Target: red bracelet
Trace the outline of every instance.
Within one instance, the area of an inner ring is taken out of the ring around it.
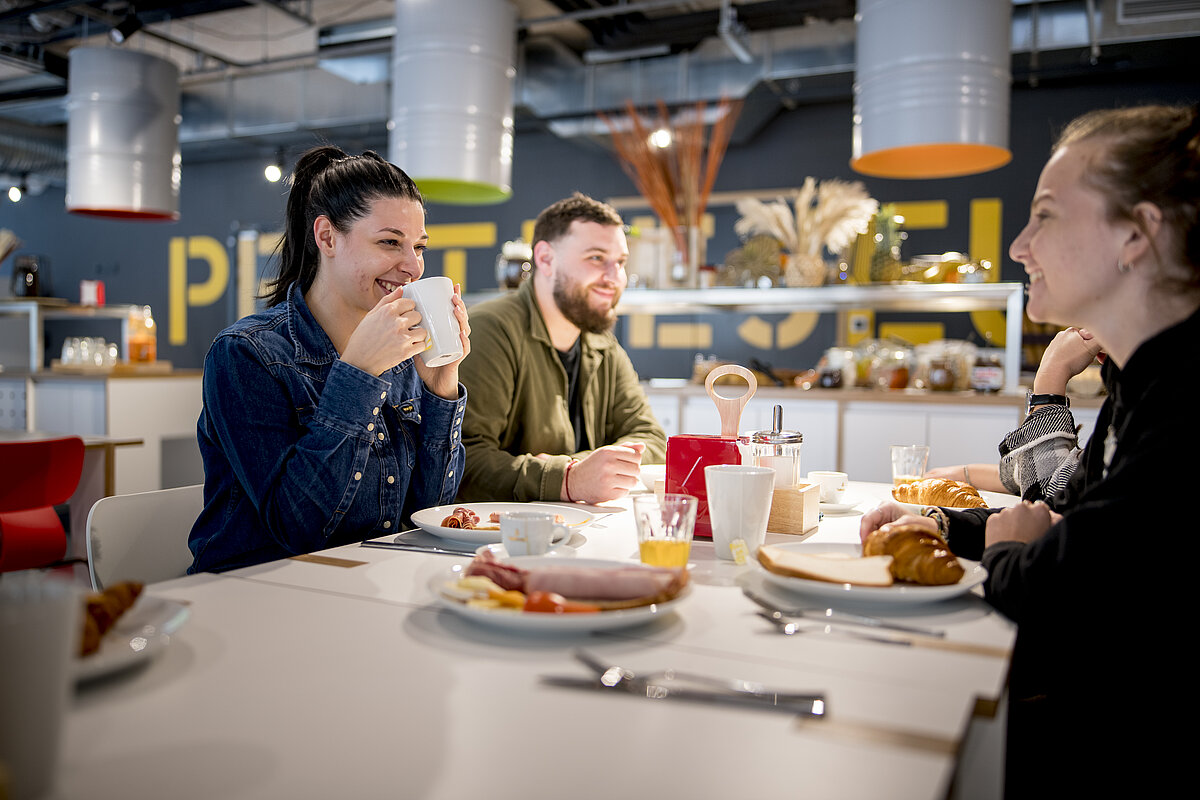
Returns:
[[[564,499],[568,502],[574,502],[570,496],[569,487],[569,478],[571,470],[577,462],[576,458],[569,461],[565,471],[563,489],[564,487]]]

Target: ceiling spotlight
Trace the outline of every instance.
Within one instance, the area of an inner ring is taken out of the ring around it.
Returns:
[[[133,14],[129,14],[114,27],[109,32],[110,39],[115,43],[119,45],[124,43],[128,38],[142,28],[143,24],[137,16]]]
[[[266,180],[272,183],[280,181],[283,176],[283,171],[285,162],[282,148],[276,152],[275,159],[268,163],[264,170],[264,176]]]
[[[670,146],[672,142],[672,135],[670,130],[665,128],[660,128],[651,133],[650,138],[650,143],[657,148],[664,149]]]
[[[16,203],[22,199],[23,193],[23,187],[16,185],[12,185],[8,191],[8,197],[11,202]]]

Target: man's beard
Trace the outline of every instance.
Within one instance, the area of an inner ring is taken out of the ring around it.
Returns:
[[[603,333],[612,329],[616,320],[615,306],[620,296],[620,290],[615,294],[612,307],[600,312],[589,304],[589,290],[580,284],[571,282],[560,274],[555,279],[553,294],[556,305],[566,319],[583,331],[595,334]]]

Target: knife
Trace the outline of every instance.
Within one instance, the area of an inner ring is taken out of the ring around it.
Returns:
[[[657,700],[670,699],[778,711],[823,719],[827,710],[823,694],[787,695],[758,695],[729,691],[682,688],[638,680],[624,682],[617,687],[611,687],[594,678],[542,675],[540,680],[543,684],[556,687],[598,690],[610,692],[616,691],[634,696]]]
[[[744,585],[742,591],[745,596],[766,610],[785,616],[813,619],[822,619],[830,623],[845,623],[917,634],[938,638],[944,638],[946,634],[943,630],[892,622],[873,617],[835,610],[831,608],[817,609],[782,608]]]
[[[359,546],[374,548],[400,550],[462,556],[475,556],[475,550],[461,550],[432,546],[397,542],[393,540],[367,540],[361,542]]]

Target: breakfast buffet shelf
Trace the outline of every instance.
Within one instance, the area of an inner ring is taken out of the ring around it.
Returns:
[[[884,311],[927,312],[963,312],[1000,309],[1006,313],[1006,333],[1004,363],[1006,392],[1017,392],[1020,373],[1024,290],[1023,283],[1001,283],[949,284],[896,284],[846,285],[794,288],[779,287],[766,289],[729,287],[702,289],[630,289],[623,294],[617,311],[621,314],[684,314],[734,312],[753,313],[788,313],[794,311],[839,311],[862,308]],[[464,300],[469,305],[500,295],[493,293],[467,294]]]

